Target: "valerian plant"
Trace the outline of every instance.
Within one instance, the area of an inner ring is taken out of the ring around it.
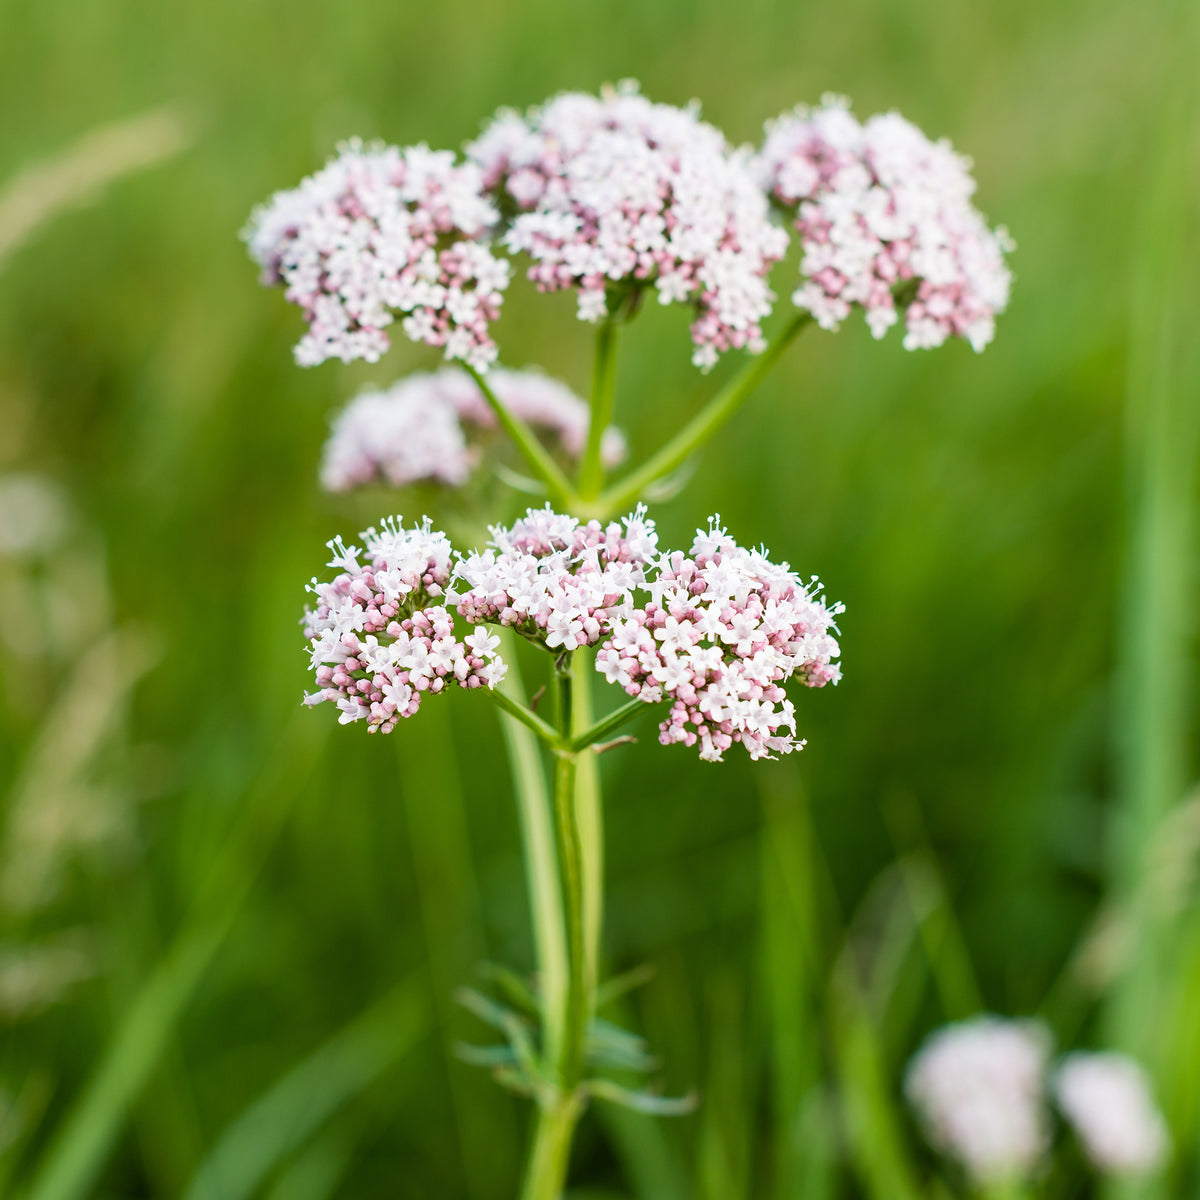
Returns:
[[[654,1065],[638,1039],[599,1017],[600,1000],[617,990],[600,979],[602,823],[595,752],[623,742],[620,730],[648,707],[655,711],[661,743],[694,748],[702,760],[717,761],[739,744],[756,760],[802,749],[788,681],[815,688],[839,681],[838,605],[826,601],[817,580],[740,543],[713,517],[685,550],[663,548],[645,503],[668,493],[679,469],[734,415],[801,330],[812,323],[832,331],[857,307],[876,338],[902,323],[906,348],[931,348],[957,336],[981,351],[1008,299],[1007,238],[974,210],[969,163],[894,113],[860,122],[834,97],[768,122],[762,148],[734,147],[696,108],[652,103],[628,83],[597,96],[564,93],[525,113],[502,110],[462,152],[348,142],[322,170],[256,211],[244,236],[267,284],[279,284],[307,321],[296,362],[378,360],[388,349],[393,326],[457,364],[360,395],[336,421],[321,471],[331,491],[367,484],[461,486],[485,465],[489,437],[502,430],[523,458],[527,477],[496,465],[500,479],[545,498],[512,525],[494,525],[482,550],[458,546],[430,524],[388,517],[350,546],[335,538],[325,579],[313,579],[306,628],[315,686],[305,702],[336,707],[341,722],[386,734],[452,686],[483,694],[543,747],[555,781],[548,812],[540,779],[519,790],[538,960],[535,981],[500,970],[495,995],[466,991],[463,1001],[503,1039],[466,1053],[538,1106],[523,1188],[524,1200],[551,1200],[563,1191],[573,1130],[590,1097],[666,1114],[690,1106],[613,1080]],[[728,352],[748,356],[740,373],[640,464],[609,483],[627,448],[613,421],[617,334],[649,299],[690,310],[694,364],[705,372]],[[574,291],[580,318],[597,328],[588,402],[538,372],[501,369],[493,334],[517,261],[540,292]],[[543,650],[549,715],[542,715],[505,678],[516,636]],[[773,337],[764,328],[777,299],[769,280],[796,237],[802,276],[791,297],[793,311]],[[606,716],[593,716],[591,683],[598,676],[619,691]]]

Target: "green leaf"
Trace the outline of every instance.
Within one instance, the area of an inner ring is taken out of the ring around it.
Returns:
[[[655,974],[654,964],[645,963],[638,966],[599,985],[596,994],[596,1005],[598,1009],[606,1007],[627,994],[652,980]]]
[[[594,1097],[643,1114],[663,1116],[686,1116],[695,1110],[699,1102],[698,1094],[691,1093],[682,1097],[668,1097],[646,1091],[633,1091],[609,1080],[598,1079],[588,1081],[585,1086],[588,1092]]]
[[[480,1046],[468,1043],[458,1042],[455,1047],[456,1056],[469,1065],[491,1068],[502,1066],[515,1066],[518,1060],[516,1052],[511,1045],[503,1044]]]
[[[487,962],[480,964],[479,971],[482,977],[495,984],[497,988],[508,1002],[527,1016],[536,1021],[541,1021],[541,1009],[538,999],[529,983],[516,971],[501,964]]]

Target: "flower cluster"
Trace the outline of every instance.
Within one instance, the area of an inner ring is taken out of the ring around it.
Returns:
[[[497,355],[488,324],[497,317],[509,276],[509,263],[494,256],[482,239],[499,217],[482,190],[479,168],[456,162],[453,153],[416,146],[403,149],[350,142],[341,147],[339,155],[293,190],[278,193],[253,215],[244,235],[267,283],[283,284],[287,298],[301,307],[310,328],[295,349],[298,363],[309,366],[331,358],[377,360],[390,344],[385,330],[396,312],[405,314],[402,327],[411,339],[444,348],[445,354],[485,369]]]
[[[946,141],[931,142],[919,129],[895,113],[877,115],[860,124],[842,98],[826,97],[818,109],[799,108],[770,123],[758,163],[760,181],[778,203],[794,213],[803,251],[801,270],[806,282],[792,296],[796,306],[811,312],[822,327],[835,330],[854,305],[862,307],[873,335],[879,338],[897,321],[896,294],[907,302],[905,348],[936,347],[952,336],[964,337],[980,351],[993,337],[995,315],[1006,307],[1011,279],[1003,256],[1013,245],[1003,228],[992,231],[970,201],[975,188],[969,161],[957,155]]]
[[[443,603],[451,572],[452,552],[448,539],[425,524],[406,529],[395,518],[363,532],[364,549],[345,546],[340,538],[328,543],[333,555],[329,565],[339,572],[328,584],[313,580],[308,590],[316,596],[316,607],[306,612],[305,623],[318,690],[307,696],[305,703],[336,702],[342,724],[365,719],[371,731],[391,732],[398,720],[415,714],[425,693],[437,693],[449,686],[494,688],[503,678],[507,665],[495,654],[500,640],[481,628],[460,641],[455,634],[453,617]]]
[[[366,717],[370,726],[389,731],[398,719],[416,711],[422,691],[438,691],[448,684],[496,686],[506,668],[494,652],[499,641],[480,629],[461,643],[454,637],[452,611],[472,625],[501,624],[551,651],[565,653],[601,643],[596,669],[644,703],[671,703],[659,733],[663,744],[699,745],[701,759],[718,760],[734,742],[741,742],[755,759],[802,748],[795,736],[794,709],[782,686],[794,674],[812,688],[840,679],[834,619],[843,609],[818,598],[815,576],[806,586],[791,570],[735,543],[713,518],[707,532],[698,531],[690,555],[659,551],[657,533],[643,506],[619,522],[580,521],[545,506],[506,527],[494,526],[485,550],[460,556],[429,524],[406,530],[393,521],[364,533],[366,551],[331,541],[338,576],[330,583],[311,583],[320,604],[305,617],[319,689],[307,701],[336,700],[344,723]]]
[[[1150,1173],[1164,1161],[1169,1142],[1165,1124],[1153,1101],[1145,1074],[1131,1059],[1112,1053],[1077,1053],[1067,1056],[1055,1076],[1054,1089],[1058,1106],[1074,1129],[1090,1162],[1102,1172],[1120,1177]]]
[[[366,388],[335,419],[322,458],[321,483],[335,493],[380,480],[397,487],[424,481],[460,486],[467,481],[479,457],[477,448],[469,444],[464,425],[491,430],[497,425],[495,414],[470,376],[459,369],[445,368],[437,372],[413,374],[385,390]],[[535,428],[548,432],[572,458],[582,454],[587,435],[589,412],[587,404],[561,383],[534,370],[514,371],[496,368],[488,376],[489,385],[509,410]],[[605,465],[613,466],[626,456],[625,438],[612,426],[602,435],[601,452]]]
[[[698,531],[689,556],[677,551],[659,557],[653,579],[643,585],[651,600],[614,621],[611,634],[597,654],[596,668],[631,695],[649,703],[669,700],[672,708],[660,727],[660,742],[700,746],[700,758],[717,762],[734,742],[741,742],[754,759],[801,749],[804,743],[795,739],[794,708],[781,685],[794,674],[811,688],[839,680],[838,644],[832,633],[841,605],[828,606],[817,594],[818,580],[805,584],[786,565],[771,564],[764,553],[739,547],[713,518],[708,531]]]
[[[650,103],[630,83],[597,96],[565,93],[523,116],[502,110],[467,153],[483,169],[485,185],[499,190],[502,202],[519,210],[504,239],[509,250],[531,255],[530,278],[544,291],[577,288],[579,317],[596,322],[608,312],[608,287],[654,285],[661,303],[684,302],[696,307],[694,362],[707,370],[730,347],[763,348],[761,321],[769,314],[774,297],[765,276],[786,250],[787,234],[771,221],[767,200],[754,177],[747,152],[732,150],[719,130],[699,120],[697,109]]]
[[[360,392],[334,419],[321,457],[320,482],[327,491],[342,492],[378,481],[397,487],[427,481],[456,487],[467,483],[477,457],[469,446],[454,406],[447,402],[439,383],[443,375],[458,378],[459,373],[448,369],[435,375],[416,374],[385,389],[369,387]]]
[[[456,568],[451,598],[460,614],[471,623],[490,622],[512,627],[516,632],[553,650],[571,651],[595,643],[608,634],[613,619],[631,609],[634,589],[645,581],[645,568],[657,551],[657,534],[642,507],[622,521],[602,525],[597,521],[582,523],[572,517],[556,514],[548,507],[530,511],[510,528],[492,527],[489,548],[463,557]]]
[[[961,1163],[974,1180],[988,1182],[1025,1177],[1035,1169],[1049,1144],[1048,1122],[1043,1097],[1043,1079],[1050,1051],[1049,1038],[1039,1026],[984,1015],[935,1031],[910,1064],[905,1081],[906,1094],[923,1122],[932,1145]]]

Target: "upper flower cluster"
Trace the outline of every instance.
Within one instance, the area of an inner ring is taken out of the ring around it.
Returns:
[[[456,163],[454,153],[418,146],[402,149],[348,142],[338,156],[295,189],[278,193],[254,214],[244,234],[253,257],[262,265],[264,282],[284,284],[287,298],[302,307],[310,328],[295,349],[300,365],[313,365],[329,358],[377,360],[390,344],[385,331],[395,312],[404,313],[403,329],[411,339],[444,348],[445,354],[484,369],[497,355],[488,324],[497,317],[509,276],[509,264],[491,253],[485,238],[499,214],[482,192],[480,172],[474,165]]]
[[[1029,1177],[1039,1166],[1051,1142],[1046,1084],[1051,1042],[1047,1031],[1038,1025],[984,1015],[937,1030],[910,1063],[905,1087],[936,1148],[958,1160],[975,1180],[986,1183]],[[1086,1156],[1099,1171],[1113,1175],[1136,1175],[1151,1171],[1161,1163],[1169,1146],[1165,1125],[1153,1101],[1145,1075],[1133,1060],[1111,1053],[1068,1055],[1052,1077],[1053,1091],[1058,1107],[1076,1132]]]
[[[453,617],[442,602],[451,573],[452,550],[446,535],[432,530],[428,522],[406,530],[396,518],[363,532],[364,549],[344,545],[339,537],[328,544],[334,555],[328,565],[339,571],[330,583],[312,582],[307,589],[317,597],[316,606],[304,615],[318,690],[305,698],[309,705],[332,700],[341,711],[340,724],[365,719],[371,731],[389,732],[399,719],[415,714],[425,692],[436,694],[448,686],[493,688],[503,678],[507,665],[495,654],[500,640],[479,629],[461,641],[455,635]]]
[[[672,707],[660,727],[660,742],[700,746],[700,758],[717,762],[734,742],[741,742],[754,759],[803,748],[795,736],[794,708],[781,685],[795,674],[810,688],[840,679],[834,620],[842,608],[817,598],[818,580],[803,583],[786,565],[771,564],[764,552],[740,548],[714,518],[707,531],[698,531],[689,556],[675,551],[657,559],[653,578],[642,585],[651,599],[616,622],[597,656],[597,669],[632,695],[650,703],[668,699]]]
[[[532,510],[510,528],[493,527],[490,547],[462,558],[455,572],[453,597],[459,613],[469,622],[498,622],[549,648],[569,651],[598,642],[608,631],[614,617],[631,609],[634,589],[645,580],[645,569],[657,549],[656,529],[641,507],[631,516],[604,526],[597,521],[582,523],[572,517],[560,515],[549,509]]]
[[[685,109],[646,100],[631,83],[595,96],[567,92],[523,115],[503,110],[466,152],[483,170],[485,183],[519,211],[504,238],[509,250],[527,252],[534,260],[528,276],[544,291],[577,287],[579,317],[595,322],[609,311],[608,289],[652,284],[661,303],[684,302],[696,307],[694,361],[705,370],[729,347],[763,348],[761,321],[769,314],[774,297],[765,276],[786,250],[787,235],[770,220],[769,207],[749,168],[749,154],[732,149],[718,129],[701,121],[694,106]]]
[[[759,178],[777,202],[793,213],[803,249],[801,271],[806,280],[792,297],[796,305],[811,312],[823,328],[836,329],[855,304],[863,308],[872,333],[880,338],[897,319],[897,292],[905,303],[905,348],[934,347],[952,336],[963,336],[978,351],[992,340],[995,315],[1007,305],[1011,277],[1002,257],[1013,245],[1004,229],[991,230],[970,201],[975,189],[968,160],[956,154],[947,141],[931,142],[921,131],[896,113],[877,115],[860,124],[843,98],[826,97],[818,109],[799,108],[768,124],[766,140],[758,159]]]
[[[325,168],[257,210],[244,234],[269,283],[282,283],[311,324],[295,353],[304,366],[331,358],[376,360],[388,346],[387,327],[400,312],[406,334],[483,370],[497,357],[489,326],[498,315],[511,270],[503,252],[530,255],[529,277],[543,290],[576,289],[579,315],[590,322],[634,307],[643,290],[654,288],[660,302],[691,305],[695,364],[708,370],[728,348],[763,349],[762,323],[775,301],[767,275],[787,250],[788,232],[773,220],[771,200],[789,214],[801,239],[803,283],[792,299],[826,328],[835,329],[857,304],[877,337],[904,315],[906,348],[929,347],[959,335],[981,350],[993,336],[995,315],[1006,306],[1011,277],[1003,258],[1012,245],[1004,229],[991,230],[974,207],[970,163],[893,112],[858,122],[844,100],[827,97],[818,109],[799,108],[770,123],[760,152],[732,147],[718,128],[700,120],[697,109],[650,102],[627,82],[598,96],[566,92],[523,114],[502,109],[459,160],[450,152],[347,143]]]
[[[468,430],[494,430],[497,418],[474,380],[460,369],[445,368],[437,372],[412,374],[385,390],[366,388],[336,417],[323,453],[320,482],[329,490],[338,492],[378,481],[398,487],[425,481],[460,486],[466,482],[479,459],[478,448],[468,441]],[[583,452],[589,421],[588,405],[563,384],[534,370],[517,371],[496,369],[489,376],[489,385],[509,411],[535,428],[549,433],[568,455],[576,458]],[[624,436],[611,426],[602,437],[602,457],[607,466],[618,464],[627,452]]]

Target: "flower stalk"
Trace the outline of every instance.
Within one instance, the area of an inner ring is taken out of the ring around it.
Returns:
[[[644,463],[599,496],[596,508],[601,518],[623,510],[643,497],[649,487],[680,466],[712,437],[744,404],[795,338],[813,320],[809,313],[802,311],[794,315],[778,337],[759,355],[752,357],[734,379],[717,393],[710,402],[672,438]]]
[[[604,471],[601,451],[604,432],[611,423],[614,405],[615,371],[616,319],[610,315],[601,323],[597,332],[591,398],[591,410],[586,447],[581,462],[578,490],[580,498],[585,501],[594,499],[603,485]]]
[[[473,378],[490,407],[536,477],[544,483],[554,501],[568,507],[575,499],[574,490],[566,476],[526,422],[510,411],[487,381],[487,377],[468,362],[462,366]]]

